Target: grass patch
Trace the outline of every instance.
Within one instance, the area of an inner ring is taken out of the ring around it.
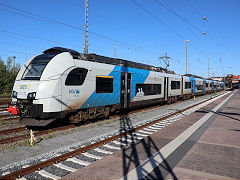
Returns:
[[[105,124],[101,121],[97,123],[97,126],[103,126]]]
[[[44,136],[44,140],[45,138],[46,140],[52,138],[54,136],[51,134],[47,134],[49,135]]]

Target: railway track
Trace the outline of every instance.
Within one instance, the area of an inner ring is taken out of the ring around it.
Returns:
[[[0,105],[4,105],[9,103],[7,102],[9,102],[13,99],[9,98],[0,98]]]
[[[71,172],[73,172],[80,168],[84,167],[90,164],[94,161],[98,160],[108,155],[113,153],[130,144],[140,140],[149,135],[173,123],[177,120],[177,116],[183,116],[182,113],[192,109],[197,108],[197,106],[203,105],[209,101],[211,102],[212,98],[210,98],[201,102],[183,109],[177,111],[163,117],[154,119],[149,122],[124,130],[120,133],[111,135],[107,138],[100,140],[96,142],[91,142],[88,144],[84,145],[69,152],[62,154],[50,159],[41,161],[32,165],[27,165],[19,168],[19,169],[12,172],[4,172],[0,178],[1,179],[14,179],[18,178],[27,179],[47,179],[45,178],[54,179],[58,179],[66,175]],[[224,94],[220,96],[221,98]]]
[[[25,140],[30,138],[30,135],[28,129],[25,127],[19,127],[17,128],[9,129],[1,131],[0,130],[0,135],[9,135],[13,133],[25,133],[21,135],[19,135],[15,134],[13,137],[3,138],[5,139],[0,139],[0,145],[3,144],[10,143],[22,140]],[[51,129],[40,131],[34,133],[34,136],[37,137],[48,134],[53,132],[60,131],[72,128],[74,128],[77,126],[70,124],[72,125],[63,126]]]

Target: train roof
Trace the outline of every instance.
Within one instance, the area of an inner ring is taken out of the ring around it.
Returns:
[[[63,52],[69,52],[73,57],[75,59],[90,61],[95,62],[108,64],[121,66],[135,68],[153,71],[160,72],[164,72],[168,73],[175,74],[174,72],[161,67],[157,67],[145,64],[135,62],[127,60],[120,59],[116,58],[113,58],[102,56],[95,54],[83,54],[71,49],[64,48],[60,47],[55,47],[48,49],[43,52],[45,54],[59,54]]]

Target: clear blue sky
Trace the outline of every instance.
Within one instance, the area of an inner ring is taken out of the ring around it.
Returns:
[[[186,44],[184,40],[189,40],[188,47],[188,72],[205,77],[208,75],[208,57],[210,60],[210,75],[221,76],[226,73],[240,74],[240,63],[239,59],[240,53],[240,25],[239,21],[240,17],[240,0],[234,0],[134,0],[89,0],[89,53],[94,53],[110,57],[114,57],[114,46],[116,46],[116,57],[144,63],[156,66],[160,65],[157,57],[165,55],[166,51],[171,58],[170,63],[170,69],[177,73],[184,74],[185,70]],[[34,0],[0,0],[0,56],[5,60],[10,56],[16,56],[16,61],[23,65],[27,58],[39,54],[44,50],[56,46],[71,48],[83,53],[84,47],[84,12],[85,0],[44,0],[38,1]],[[202,16],[206,17],[208,21],[203,20]],[[202,35],[203,31],[207,35]]]

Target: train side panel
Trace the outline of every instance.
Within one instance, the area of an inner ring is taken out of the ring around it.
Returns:
[[[181,96],[182,94],[182,78],[181,76],[173,75],[168,75],[169,79],[168,90],[168,95],[169,97],[176,96]]]

